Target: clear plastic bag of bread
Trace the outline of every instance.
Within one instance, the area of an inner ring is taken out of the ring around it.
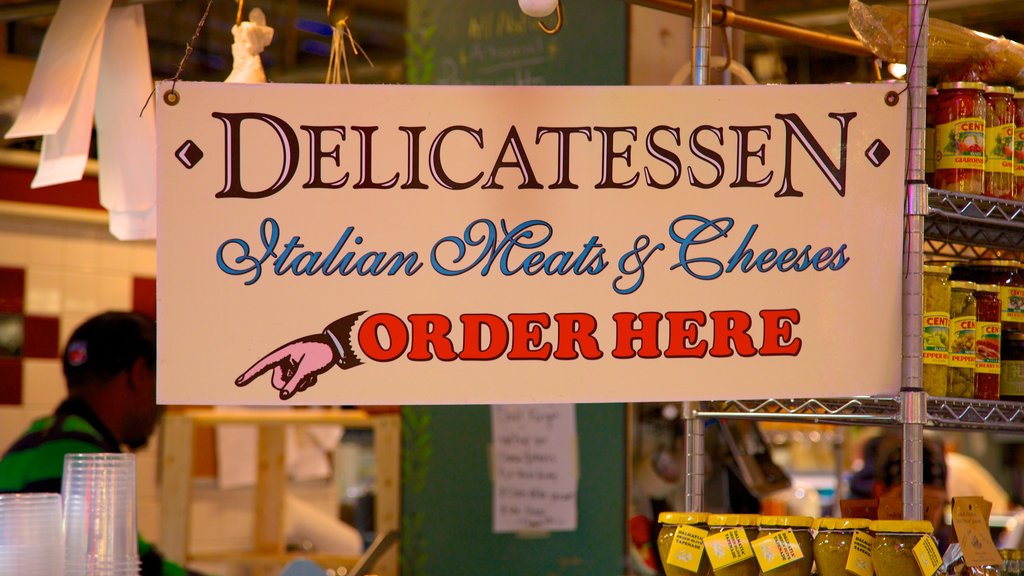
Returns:
[[[991,84],[1008,85],[1024,84],[1024,46],[1003,37],[995,37],[934,18],[928,18],[928,75],[943,81],[978,81]],[[857,0],[850,0],[849,11],[850,26],[858,39],[880,59],[890,62],[902,62],[906,61],[908,18],[906,9],[896,9],[885,6],[865,4]]]

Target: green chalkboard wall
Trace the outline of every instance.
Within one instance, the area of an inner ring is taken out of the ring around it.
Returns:
[[[578,529],[573,532],[554,532],[538,538],[492,533],[492,483],[489,475],[490,411],[489,406],[449,406],[404,408],[402,576],[478,575],[509,576],[611,576],[625,574],[625,413],[623,405],[577,405],[580,474],[578,498]]]
[[[409,60],[408,77],[414,83],[500,85],[620,85],[626,83],[626,44],[627,14],[626,3],[621,0],[563,0],[564,27],[556,35],[548,35],[539,30],[535,19],[526,16],[520,11],[516,0],[410,0],[408,46]],[[554,25],[555,16],[544,19],[549,28]]]
[[[578,530],[534,538],[492,533],[492,484],[489,474],[488,447],[492,435],[489,406],[404,407],[403,411],[403,487],[402,576],[492,575],[497,576],[611,576],[625,573],[625,515],[626,501],[625,408],[622,404],[577,406],[580,477],[578,497]],[[538,30],[536,21],[521,14],[516,0],[409,0],[406,71],[408,83],[429,84],[530,85],[620,85],[626,82],[626,4],[621,0],[563,0],[564,28],[552,37]]]

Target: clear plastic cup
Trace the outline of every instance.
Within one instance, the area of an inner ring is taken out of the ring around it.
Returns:
[[[61,517],[61,499],[59,494],[16,494],[0,495],[0,574],[16,574],[20,576],[48,576],[64,573],[63,535]]]
[[[70,454],[65,457],[64,474],[62,486],[67,575],[84,575],[120,576],[138,573],[137,509],[134,454]]]

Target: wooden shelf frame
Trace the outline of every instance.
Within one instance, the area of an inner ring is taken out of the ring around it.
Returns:
[[[161,455],[162,473],[161,506],[161,549],[169,559],[186,564],[192,562],[227,561],[251,566],[258,573],[272,573],[294,558],[305,557],[326,567],[353,567],[361,558],[353,556],[287,554],[285,546],[284,507],[287,478],[285,467],[285,426],[334,424],[350,429],[372,430],[376,471],[375,488],[375,528],[378,533],[399,532],[401,509],[400,463],[401,447],[401,422],[399,413],[370,414],[362,410],[340,409],[297,409],[277,411],[257,410],[222,412],[210,409],[189,409],[167,414],[163,423],[164,449]],[[196,425],[250,424],[258,426],[258,473],[255,494],[255,517],[252,552],[199,554],[188,551],[191,520],[192,473],[194,430]],[[399,546],[388,548],[375,563],[374,572],[382,576],[398,576]]]

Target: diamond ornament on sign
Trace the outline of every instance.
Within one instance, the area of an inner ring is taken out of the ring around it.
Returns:
[[[874,167],[879,167],[887,160],[891,153],[890,149],[879,139],[875,139],[865,152],[865,155]]]
[[[202,159],[204,155],[201,149],[191,140],[187,140],[176,150],[175,155],[179,162],[188,169],[193,168]]]

